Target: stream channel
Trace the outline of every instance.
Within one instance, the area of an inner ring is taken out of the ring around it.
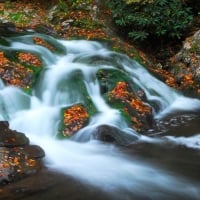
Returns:
[[[86,187],[77,188],[77,195],[72,195],[66,188],[66,195],[64,187],[71,188],[69,181],[64,182],[46,192],[23,198],[27,200],[36,199],[69,199],[119,199],[123,200],[142,199],[164,200],[179,199],[200,199],[200,100],[186,97],[163,83],[150,74],[143,66],[125,55],[111,51],[104,44],[95,41],[75,40],[70,41],[57,39],[41,34],[30,34],[6,38],[10,46],[0,45],[1,49],[25,51],[30,51],[40,55],[45,66],[31,94],[25,93],[22,89],[12,86],[5,86],[1,81],[0,88],[0,120],[9,120],[10,128],[25,133],[32,143],[41,146],[45,151],[45,164],[48,169],[60,173],[59,177],[69,176]],[[99,69],[113,69],[120,70],[129,75],[133,83],[143,90],[147,99],[147,104],[160,105],[155,108],[152,106],[154,117],[159,126],[159,130],[149,130],[147,134],[141,135],[134,130],[130,129],[118,110],[109,106],[101,94],[96,74]],[[58,131],[60,120],[60,113],[63,108],[79,103],[84,103],[82,95],[71,77],[77,71],[82,74],[84,84],[91,99],[98,113],[91,117],[87,126],[82,129],[69,139],[63,140],[58,139],[54,136]],[[116,145],[102,142],[95,139],[91,136],[92,130],[103,123],[114,126],[129,134],[134,135],[138,139],[127,147],[120,147]],[[30,42],[34,36],[50,40],[65,49],[65,54],[53,53],[46,48]],[[92,198],[85,190],[98,190]]]

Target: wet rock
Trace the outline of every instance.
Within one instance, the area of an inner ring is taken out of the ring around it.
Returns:
[[[25,135],[25,134],[9,129],[9,123],[5,121],[0,121],[0,185],[9,183],[20,179],[31,174],[34,174],[39,171],[42,167],[42,159],[45,155],[44,151],[38,146],[29,144],[29,140]]]
[[[35,80],[35,76],[36,78],[34,71],[26,66],[24,66],[21,64],[19,59],[19,63],[11,60],[8,57],[7,59],[6,53],[0,50],[0,77],[3,81],[5,84],[12,85],[16,85],[25,89],[30,88],[33,84]],[[14,56],[17,56],[19,55],[15,55],[15,53],[14,52]],[[11,52],[8,53],[11,54]]]
[[[35,159],[42,158],[46,155],[45,154],[44,150],[40,147],[36,145],[28,145],[22,148],[21,149],[23,153],[27,155],[27,157]]]
[[[11,147],[24,146],[29,144],[29,140],[25,135],[25,134],[18,132],[14,130],[11,130],[10,131],[8,122],[4,121],[0,121],[0,147]]]
[[[113,70],[100,70],[97,74],[98,79],[100,83],[101,94],[102,93],[106,99],[108,104],[116,109],[120,109],[122,115],[130,127],[141,133],[145,132],[147,130],[153,126],[153,122],[152,111],[151,106],[146,103],[147,101],[144,91],[135,84],[132,84],[129,77],[121,71]]]
[[[87,123],[89,118],[89,115],[86,109],[83,105],[77,104],[65,109],[63,113],[62,131],[63,132],[59,134],[59,136],[68,137],[72,136],[73,135],[79,130],[84,127]]]
[[[53,36],[58,36],[57,32],[53,29],[51,29],[53,28],[43,24],[40,24],[34,27],[34,29],[35,32],[41,33]]]
[[[13,34],[16,34],[17,33],[15,25],[12,23],[8,22],[6,23],[0,23],[0,36],[9,36]]]
[[[64,21],[61,23],[62,30],[65,31],[69,29],[71,25],[74,21],[73,19],[69,19]]]
[[[193,35],[193,36],[189,37],[184,41],[182,49],[173,57],[171,59],[171,67],[172,65],[171,72],[174,74],[176,82],[181,86],[179,87],[187,92],[191,92],[192,90],[194,94],[200,95],[200,66],[200,30]]]
[[[117,128],[109,125],[101,125],[97,127],[95,131],[94,129],[93,136],[94,138],[100,140],[104,142],[112,143],[123,146],[126,146],[132,143],[138,139],[138,136],[136,135],[131,135],[125,132],[124,132]]]
[[[1,130],[6,129],[10,128],[9,127],[9,125],[8,121],[0,121],[0,126]]]
[[[49,11],[47,15],[47,19],[53,24],[57,24],[58,23],[66,20],[68,16],[67,11],[67,6],[65,9],[64,3],[62,8],[57,5],[53,6]]]

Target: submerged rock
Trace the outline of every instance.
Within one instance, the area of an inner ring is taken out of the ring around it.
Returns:
[[[94,139],[96,139],[101,140],[101,141],[115,144],[123,146],[126,146],[132,143],[138,139],[138,136],[136,135],[132,135],[122,131],[119,129],[113,126],[107,125],[100,125],[94,130],[93,135]]]
[[[22,178],[28,175],[36,173],[37,171],[41,169],[42,165],[42,159],[45,155],[44,151],[38,146],[29,144],[29,139],[22,133],[9,129],[9,123],[6,121],[0,121],[0,185],[8,183]]]

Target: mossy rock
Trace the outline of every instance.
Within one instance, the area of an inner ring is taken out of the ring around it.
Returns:
[[[79,103],[85,106],[89,114],[92,115],[96,113],[97,111],[97,110],[87,90],[86,86],[84,82],[84,78],[82,73],[81,70],[75,70],[70,73],[72,74],[68,74],[68,76],[58,84],[58,90],[66,92],[70,98],[71,102],[69,103],[72,103],[77,100],[77,96],[79,100],[80,99]]]
[[[149,128],[153,122],[152,121],[152,111],[150,106],[145,103],[146,97],[142,89],[141,89],[135,84],[132,81],[126,73],[122,71],[113,69],[104,69],[98,71],[97,76],[100,83],[101,91],[107,102],[110,106],[116,109],[120,110],[121,114],[124,118],[129,126],[140,132],[143,132]]]
[[[3,37],[0,36],[0,45],[6,46],[10,46],[10,42]]]
[[[138,85],[133,83],[132,79],[130,77],[126,72],[122,70],[110,69],[100,69],[99,71],[98,69],[97,75],[96,75],[100,84],[101,92],[103,94],[105,94],[109,92],[115,87],[118,82],[126,82],[129,86],[129,90],[133,92],[137,93],[137,92],[142,90]],[[146,98],[144,95],[143,98]]]
[[[38,34],[34,35],[33,35],[32,39],[34,44],[40,45],[48,49],[53,53],[59,54],[63,55],[66,54],[66,48],[54,38],[50,36],[40,34],[36,35]]]
[[[69,138],[75,134],[77,132],[88,124],[89,120],[89,114],[87,110],[84,106],[80,104],[78,104],[65,108],[63,108],[61,114],[61,121],[59,127],[59,131],[57,135],[57,138],[61,139],[65,138]]]
[[[39,60],[36,55],[29,52],[22,52],[7,50],[3,51],[0,51],[1,62],[0,63],[0,77],[6,85],[15,85],[19,87],[20,87],[26,91],[29,91],[34,85],[36,81],[36,80],[43,68],[42,64]],[[24,62],[20,61],[18,57],[19,54],[21,54],[21,59],[24,59]],[[38,64],[42,66],[35,66],[34,64],[35,61],[40,63]],[[31,63],[28,62],[31,61]]]

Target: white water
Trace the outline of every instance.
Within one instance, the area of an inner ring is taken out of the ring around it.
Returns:
[[[131,195],[137,194],[154,199],[165,199],[169,197],[183,195],[197,200],[200,194],[199,189],[196,185],[189,181],[184,179],[173,173],[162,170],[148,163],[142,162],[133,157],[129,158],[112,145],[106,145],[94,140],[89,140],[93,128],[101,124],[107,124],[112,125],[124,130],[128,130],[125,122],[118,111],[108,106],[100,94],[98,82],[95,76],[98,69],[105,68],[117,68],[129,73],[135,83],[143,89],[149,101],[155,101],[160,103],[160,112],[156,113],[155,117],[159,118],[170,112],[177,110],[194,110],[200,108],[200,100],[185,98],[149,74],[142,66],[123,55],[111,52],[105,48],[100,43],[85,41],[57,41],[66,48],[67,54],[62,56],[58,55],[54,55],[44,48],[26,42],[19,37],[19,42],[13,42],[11,48],[33,50],[43,55],[43,60],[46,64],[46,68],[43,75],[38,82],[38,86],[31,96],[24,93],[19,89],[14,87],[6,87],[0,82],[0,119],[10,121],[10,128],[23,132],[29,137],[31,142],[40,146],[46,151],[46,164],[51,168],[61,171],[66,174],[70,174],[86,183],[97,186],[109,192],[113,192],[118,195],[117,199],[132,199]],[[63,107],[69,106],[75,103],[82,103],[82,97],[79,90],[72,84],[70,78],[75,71],[79,71],[83,74],[85,86],[99,113],[91,119],[89,124],[85,129],[81,130],[73,140],[59,141],[55,139],[60,118],[60,112]],[[104,60],[110,61],[102,64],[82,62],[80,61],[90,59],[98,55]],[[119,189],[130,194],[125,198]],[[147,137],[138,137],[139,140],[148,139]],[[131,134],[139,135],[133,130]],[[79,140],[86,141],[80,143]],[[82,140],[79,138],[86,138]]]
[[[186,146],[190,148],[196,149],[200,149],[200,134],[195,135],[190,137],[180,137],[166,136],[167,139],[177,144],[180,144]]]

